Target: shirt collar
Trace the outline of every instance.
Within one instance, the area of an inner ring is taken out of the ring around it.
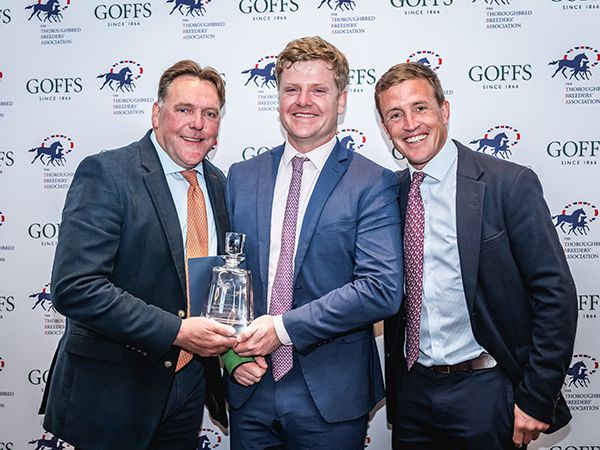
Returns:
[[[332,139],[321,146],[314,149],[307,153],[300,153],[287,141],[286,141],[282,158],[285,165],[289,165],[294,156],[303,156],[309,159],[309,160],[317,169],[320,172],[323,168],[328,158],[337,142],[337,137],[334,136]]]
[[[443,179],[453,164],[457,157],[458,150],[455,144],[451,139],[447,138],[440,152],[431,159],[422,170],[427,176],[439,181]],[[409,164],[407,164],[412,180],[413,173],[417,171]]]
[[[157,151],[158,156],[165,175],[176,173],[180,173],[188,169],[183,168],[173,161],[163,148],[162,148],[158,142],[154,131],[151,131],[150,138],[155,147]],[[195,168],[196,171],[203,177],[203,165],[201,161]]]

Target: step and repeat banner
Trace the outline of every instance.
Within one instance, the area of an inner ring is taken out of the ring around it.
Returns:
[[[540,439],[530,448],[558,450],[600,450],[600,345],[600,258],[600,122],[600,0],[153,0],[0,0],[0,450],[72,448],[43,430],[37,413],[52,355],[65,326],[65,319],[53,309],[50,276],[64,199],[76,167],[85,156],[139,139],[150,126],[150,113],[161,71],[179,59],[190,58],[217,68],[227,82],[227,97],[218,146],[209,156],[225,172],[232,163],[258,155],[284,140],[276,109],[278,102],[272,67],[276,56],[290,39],[316,34],[334,43],[348,56],[351,69],[348,108],[339,123],[338,135],[348,147],[395,171],[406,164],[381,131],[373,101],[374,83],[393,63],[416,60],[437,70],[451,105],[450,134],[475,150],[531,167],[540,176],[555,224],[577,284],[579,304],[579,324],[574,354],[563,390],[575,418],[566,429]],[[374,412],[364,447],[374,450],[391,448],[384,404]],[[229,449],[227,430],[220,429],[205,416],[199,449]]]

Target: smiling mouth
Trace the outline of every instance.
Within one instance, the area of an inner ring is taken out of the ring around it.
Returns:
[[[419,134],[421,135],[411,136],[409,137],[404,139],[404,141],[410,144],[414,143],[418,143],[424,140],[428,135],[426,134]]]
[[[203,141],[203,139],[199,138],[194,138],[182,136],[182,139],[188,142],[191,142],[198,143]]]
[[[318,116],[316,114],[308,113],[293,113],[293,116],[299,118],[314,118]]]

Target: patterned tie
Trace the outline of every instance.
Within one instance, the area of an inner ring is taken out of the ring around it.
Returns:
[[[406,360],[409,371],[419,357],[419,341],[421,306],[423,283],[423,258],[425,218],[423,204],[420,191],[420,186],[425,176],[424,172],[414,172],[409,190],[404,233],[404,257],[407,298],[406,315],[407,315],[406,336],[407,341],[406,348],[407,356]]]
[[[281,248],[272,290],[271,301],[269,311],[269,315],[280,315],[287,311],[291,310],[293,291],[293,264],[296,236],[298,210],[303,169],[303,163],[309,159],[305,157],[295,156],[292,160],[292,177],[287,198],[281,237]],[[292,347],[282,345],[271,353],[274,381],[278,381],[291,370],[293,363]]]
[[[195,170],[189,170],[180,172],[189,184],[187,195],[187,225],[186,248],[186,257],[185,261],[187,293],[187,316],[189,316],[190,307],[189,290],[189,281],[187,280],[188,268],[188,258],[208,256],[208,229],[205,198],[199,184]],[[188,364],[192,359],[193,355],[187,351],[181,350],[176,367],[176,371],[180,370]]]

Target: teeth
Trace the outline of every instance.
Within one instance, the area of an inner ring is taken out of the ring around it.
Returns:
[[[420,134],[422,135],[413,136],[406,138],[405,141],[409,143],[414,143],[419,142],[425,139],[428,136],[425,134]]]
[[[185,140],[189,142],[200,142],[203,140],[199,138],[182,137],[184,141]]]
[[[295,113],[294,116],[304,118],[309,118],[316,117],[316,115],[315,114],[303,113]]]

